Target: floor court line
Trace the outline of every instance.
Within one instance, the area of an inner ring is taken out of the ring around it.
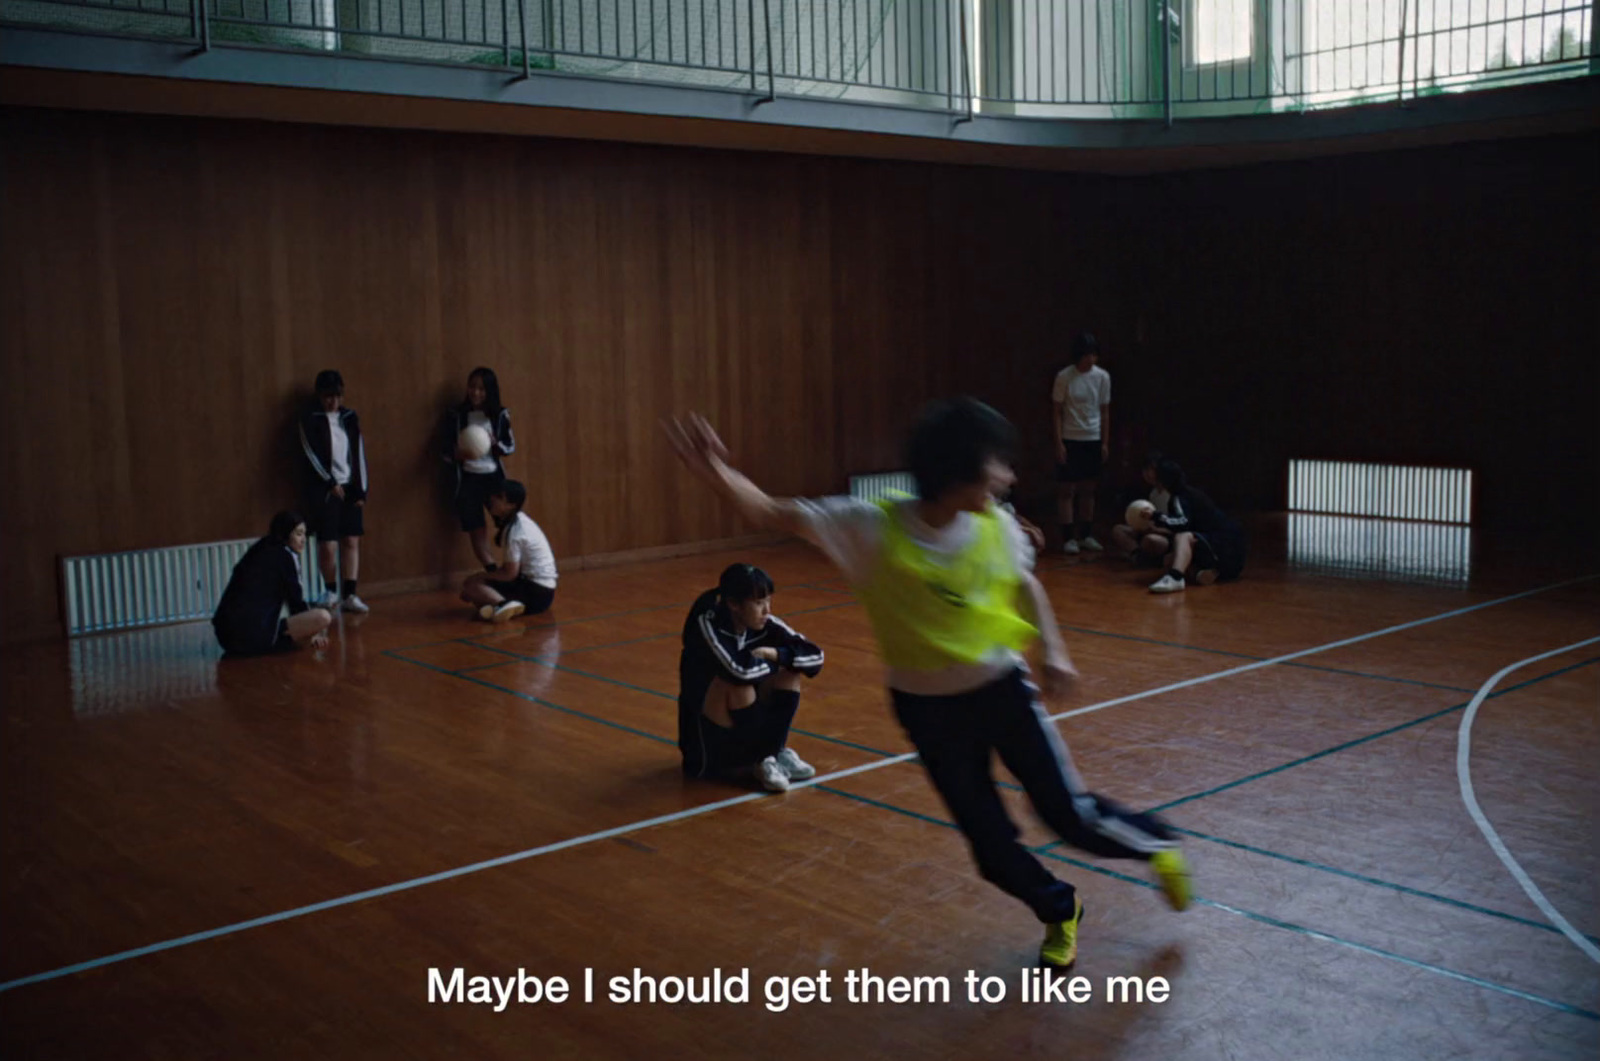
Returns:
[[[1150,808],[1150,812],[1157,812],[1217,794],[1285,771],[1348,749],[1437,719],[1466,707],[1469,702],[1462,702],[1371,734],[1366,735],[1242,778]],[[1591,658],[1523,682],[1490,695],[1492,699],[1502,696],[1564,673],[1600,662],[1600,656]]]
[[[1166,641],[1141,636],[1058,623],[1058,629],[1111,639],[1123,640],[1259,662],[1268,661],[1268,657]],[[1313,664],[1291,662],[1284,665],[1290,667],[1393,683],[1406,684],[1465,693],[1472,692],[1469,688],[1402,677],[1375,674],[1343,668],[1324,667]],[[558,653],[560,659],[572,655],[679,637],[680,631],[672,631],[613,643],[587,646]],[[479,640],[480,635],[474,635],[414,647],[428,647],[443,644],[458,643],[490,648],[490,644]],[[785,613],[791,615],[807,614],[858,605],[859,601],[848,601]],[[547,656],[509,653],[519,660],[545,662]],[[461,673],[508,665],[502,661],[463,669]],[[409,651],[403,648],[395,651]]]
[[[1154,689],[1050,715],[1053,722],[1107,709],[1125,703],[1226,678],[1370,640],[1478,611],[1552,590],[1595,580],[1599,575],[1587,575],[1430,616],[1394,625],[1372,632],[1355,636],[1181,681]]]
[[[1475,694],[1466,709],[1458,730],[1457,776],[1462,799],[1470,816],[1497,856],[1528,896],[1546,917],[1591,960],[1600,963],[1600,949],[1575,929],[1544,895],[1510,852],[1484,814],[1475,796],[1470,769],[1471,729],[1479,710],[1495,685],[1510,673],[1529,664],[1600,643],[1600,637],[1593,637],[1563,647],[1532,656],[1502,668],[1486,681]]]
[[[1554,925],[1427,891],[1365,875],[1186,828],[1168,824],[1174,832],[1208,842],[1331,874],[1414,897],[1424,899],[1551,933],[1560,932]],[[1044,853],[1045,845],[1032,849],[1037,853]],[[1599,943],[1600,938],[1589,937]]]
[[[1484,988],[1600,1023],[1600,1014],[1568,1003],[1511,987],[1417,959],[1200,896],[1194,895],[1191,902],[1247,918],[1253,921],[1393,961],[1475,986]],[[887,810],[924,822],[959,831],[952,822],[829,786],[823,786],[825,791],[874,807]],[[1043,856],[1097,874],[1157,891],[1160,887],[1153,882],[1089,863],[1052,851],[1042,851]]]
[[[1556,926],[1526,918],[1392,882],[1386,881],[1230,840],[1184,829],[1176,830],[1197,838],[1305,867],[1319,870],[1376,886],[1514,922],[1549,932],[1560,932]],[[1279,767],[1278,771],[1377,738],[1440,716],[1441,712],[1435,712],[1412,721],[1325,750],[1312,757],[1305,757]],[[602,675],[597,675],[538,660],[542,664],[558,670],[566,670],[577,675],[618,685],[632,690],[667,699],[676,699],[665,692],[625,682]],[[896,754],[856,743],[795,728],[793,732],[885,757]],[[1596,659],[1533,678],[1502,692],[1509,693],[1585,665],[1589,662],[1600,661],[1600,656]],[[1060,840],[1030,848],[1037,854],[1043,854],[1059,846]],[[1021,785],[998,779],[997,784],[1006,789],[1022,792]],[[441,672],[465,677],[466,671],[452,672],[440,670]],[[1457,704],[1444,711],[1456,710],[1464,705]],[[653,737],[659,741],[670,743],[666,737]],[[1165,804],[1152,810],[1159,810],[1174,804]],[[581,712],[575,712],[582,717],[591,717]],[[518,658],[532,660],[531,656]]]
[[[0,992],[108,965],[371,898],[407,890],[671,822],[687,819],[767,797],[766,793],[755,792],[616,827],[449,870],[213,929],[0,983]],[[1053,720],[1080,715],[1256,669],[1449,618],[1583,582],[1600,576],[1584,576],[1540,587],[1283,656],[1176,683],[1051,716]],[[441,673],[507,692],[545,706],[656,740],[664,738],[489,683],[468,675],[458,675],[396,654],[401,650],[386,650],[382,653]],[[791,792],[911,760],[916,753],[903,753],[793,784]]]
[[[614,685],[677,703],[676,695],[607,676],[552,662],[542,657],[522,655],[485,644],[479,644],[486,650],[500,652],[515,658],[491,666],[504,666],[517,662],[529,662],[552,670]],[[791,726],[791,732],[841,746],[849,747],[881,756],[888,756],[894,754],[886,751],[843,739]],[[460,671],[450,671],[437,668],[443,673],[465,678],[486,667],[475,667]],[[410,662],[419,662],[398,656]]]
[[[1062,629],[1099,637],[1131,641],[1209,654],[1259,661],[1268,658],[1251,654],[1204,647],[1115,632],[1103,631],[1091,628],[1059,624]],[[1341,668],[1326,667],[1313,664],[1290,662],[1286,666],[1380,681],[1408,684],[1459,692],[1472,692],[1468,688],[1408,678],[1381,675]]]

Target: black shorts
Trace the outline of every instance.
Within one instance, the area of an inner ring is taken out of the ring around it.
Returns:
[[[492,473],[474,473],[463,470],[455,497],[455,507],[462,531],[471,531],[486,526],[486,506],[489,498],[506,479],[504,471],[498,470]]]
[[[258,656],[295,650],[295,642],[289,634],[287,620],[277,618],[276,622],[245,623],[237,621],[214,625],[218,640],[226,655],[235,657]]]
[[[524,604],[527,614],[538,614],[547,610],[553,602],[555,589],[541,585],[529,579],[519,577],[511,580],[486,579],[485,584],[492,588],[508,601],[514,600]]]
[[[783,750],[796,712],[795,706],[779,706],[766,696],[760,694],[753,705],[732,712],[733,727],[723,727],[706,718],[697,705],[680,705],[680,746],[685,774],[692,777],[712,777],[752,766]]]
[[[1063,440],[1066,460],[1058,466],[1058,476],[1061,482],[1070,483],[1098,479],[1101,475],[1103,466],[1101,441]]]
[[[1230,535],[1214,535],[1197,532],[1193,534],[1193,556],[1191,570],[1215,569],[1220,580],[1232,580],[1240,576],[1244,562],[1244,543]]]
[[[307,497],[306,508],[307,531],[321,542],[329,542],[348,537],[361,537],[364,533],[363,506],[357,504],[348,497],[341,498],[329,491]]]

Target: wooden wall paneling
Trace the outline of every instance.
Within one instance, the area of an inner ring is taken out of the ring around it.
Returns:
[[[515,279],[513,312],[522,320],[519,383],[526,395],[521,407],[512,409],[519,445],[515,474],[529,487],[529,511],[547,535],[558,558],[580,552],[581,543],[577,535],[576,494],[583,475],[573,464],[581,445],[582,423],[573,417],[563,389],[575,354],[561,329],[563,310],[559,294],[559,276],[569,267],[552,198],[552,187],[559,178],[552,170],[560,161],[560,143],[514,141],[514,164],[510,180],[499,187],[500,212],[514,232],[521,263]]]

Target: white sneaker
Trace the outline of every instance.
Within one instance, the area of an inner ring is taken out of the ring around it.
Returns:
[[[325,609],[332,611],[337,610],[340,601],[338,596],[333,590],[325,590],[323,594],[314,602],[312,606]]]
[[[1167,594],[1185,591],[1186,585],[1184,580],[1175,578],[1170,574],[1165,574],[1156,582],[1149,586],[1149,592],[1157,594]]]
[[[509,601],[500,605],[493,610],[491,617],[491,621],[498,624],[507,622],[521,615],[525,610],[525,605],[518,601]]]
[[[1080,546],[1078,540],[1067,540],[1063,546],[1063,552],[1067,555],[1078,555],[1080,552]]]
[[[784,747],[774,758],[780,768],[785,774],[789,780],[806,780],[816,776],[815,768],[805,762],[789,747]]]
[[[1104,552],[1104,546],[1095,538],[1091,535],[1082,539],[1082,548],[1087,551],[1094,552]]]
[[[774,792],[786,792],[790,786],[789,778],[778,762],[777,757],[770,756],[763,759],[757,766],[755,770],[756,777],[767,790]]]
[[[476,610],[477,616],[484,621],[492,621],[496,610],[496,606],[492,604],[484,604]]]
[[[1194,577],[1194,580],[1197,585],[1208,586],[1214,583],[1218,580],[1219,574],[1218,570],[1209,568],[1198,571]]]
[[[343,610],[358,614],[367,614],[370,610],[369,606],[355,594],[351,594],[343,599],[342,604]]]

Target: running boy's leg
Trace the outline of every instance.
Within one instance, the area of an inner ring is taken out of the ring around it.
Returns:
[[[991,769],[992,747],[983,734],[982,707],[968,694],[950,697],[924,697],[891,690],[897,716],[917,750],[930,778],[970,846],[982,877],[1029,906],[1043,923],[1059,922],[1074,917],[1075,893],[1073,886],[1056,878],[1018,842],[1019,831],[1006,812],[994,782]]]
[[[990,724],[990,735],[1003,763],[1020,782],[1041,818],[1063,841],[1088,853],[1108,857],[1151,861],[1170,904],[1181,910],[1188,902],[1187,874],[1175,834],[1155,816],[1133,813],[1087,791],[1073,766],[1065,743],[1045,713],[1034,686],[1020,671],[993,687],[983,713]]]

